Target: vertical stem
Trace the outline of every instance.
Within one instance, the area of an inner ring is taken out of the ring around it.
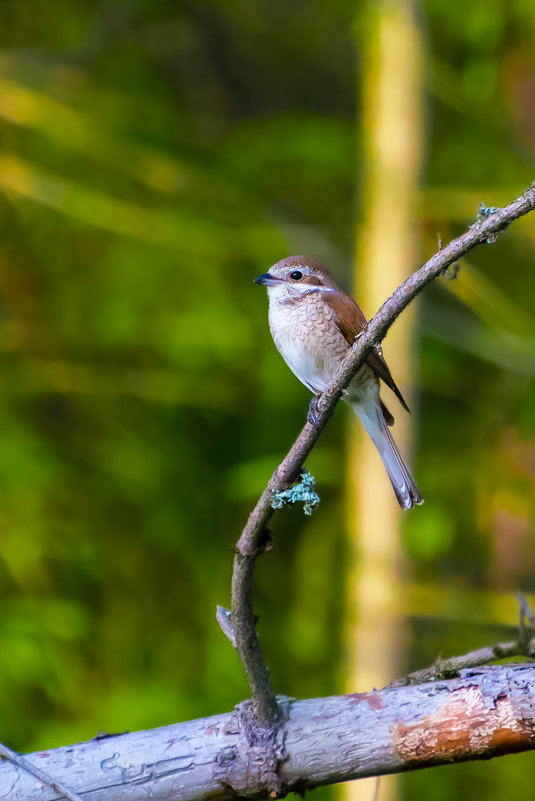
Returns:
[[[384,0],[369,10],[362,40],[362,150],[359,165],[363,169],[362,196],[363,221],[356,231],[356,250],[354,277],[358,301],[368,315],[405,279],[416,260],[413,240],[414,212],[420,162],[422,131],[421,94],[421,41],[413,16],[412,0]],[[345,640],[348,659],[347,692],[383,685],[400,673],[404,641],[403,622],[399,614],[403,589],[400,579],[400,545],[401,513],[380,459],[357,419],[352,419],[348,459],[347,523],[349,560]],[[405,394],[410,380],[409,353],[411,311],[397,323],[393,336],[386,342],[385,355],[396,380]],[[388,392],[383,390],[383,395],[397,422],[393,432],[401,451],[406,454],[410,419]],[[343,793],[346,801],[362,801],[375,797],[376,781],[344,784]],[[397,797],[396,778],[381,779],[379,798],[383,801]]]
[[[242,662],[250,689],[255,717],[261,722],[270,723],[276,722],[281,715],[269,674],[269,670],[264,662],[256,631],[256,623],[253,611],[252,592],[256,554],[242,554],[238,549],[235,555],[232,582],[232,619],[234,627],[237,651]]]

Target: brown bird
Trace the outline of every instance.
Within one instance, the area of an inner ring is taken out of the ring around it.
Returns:
[[[332,274],[320,261],[307,256],[297,255],[278,261],[268,272],[256,278],[255,282],[268,288],[270,330],[276,346],[287,364],[300,381],[317,396],[323,392],[335,371],[366,324],[366,317],[354,299],[339,289]],[[406,411],[410,411],[389,370],[388,365],[379,351],[372,351],[345,391],[343,398],[357,414],[376,447],[386,469],[398,501],[403,510],[423,502],[421,494],[395,443],[389,428],[394,422],[394,418],[381,399],[379,393],[381,379],[395,394]],[[313,400],[309,419],[314,419],[314,404]]]

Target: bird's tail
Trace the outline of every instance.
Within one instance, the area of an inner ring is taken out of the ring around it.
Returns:
[[[360,419],[378,451],[389,477],[399,504],[402,509],[408,509],[423,502],[422,496],[394,440],[382,410],[378,402],[370,399],[366,404],[351,403],[352,407]]]

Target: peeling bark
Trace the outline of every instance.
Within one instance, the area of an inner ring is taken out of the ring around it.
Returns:
[[[88,742],[29,755],[28,759],[90,801],[136,801],[149,798],[159,801],[186,801],[192,798],[223,801],[237,797],[266,798],[360,777],[385,774],[535,749],[535,664],[493,666],[462,671],[460,678],[370,692],[308,700],[278,699],[287,719],[276,730],[267,750],[276,754],[276,764],[266,766],[263,742],[252,741],[243,704],[233,712],[147,731],[98,738]],[[58,799],[58,794],[12,764],[0,763],[0,800],[5,801],[50,801]],[[278,777],[279,787],[273,787],[273,769]]]

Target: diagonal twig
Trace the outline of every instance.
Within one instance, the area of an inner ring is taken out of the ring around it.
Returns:
[[[69,801],[83,801],[82,798],[67,787],[62,783],[57,781],[48,774],[33,764],[27,759],[4,745],[0,743],[0,756],[16,765],[21,769],[34,776],[44,784],[60,793],[65,798]]]
[[[458,677],[461,670],[485,666],[500,660],[520,656],[526,656],[532,659],[535,658],[535,637],[523,643],[518,640],[506,643],[501,643],[475,650],[460,656],[437,659],[434,664],[426,668],[412,672],[388,685],[388,687],[400,687],[425,683],[430,681],[445,680]]]
[[[516,640],[506,643],[501,643],[481,648],[467,653],[463,655],[446,658],[439,657],[433,665],[410,673],[388,685],[390,687],[400,687],[424,683],[430,681],[445,680],[459,676],[461,670],[479,667],[491,664],[497,661],[520,656],[524,656],[531,660],[535,659],[535,637],[530,637],[525,624],[526,617],[533,629],[535,625],[535,617],[523,593],[518,591],[516,595],[518,600],[520,617],[518,635]]]
[[[519,629],[518,646],[527,655],[529,655],[530,638],[528,628],[531,627],[531,629],[535,628],[535,616],[524,594],[519,590],[516,595],[519,606]]]

